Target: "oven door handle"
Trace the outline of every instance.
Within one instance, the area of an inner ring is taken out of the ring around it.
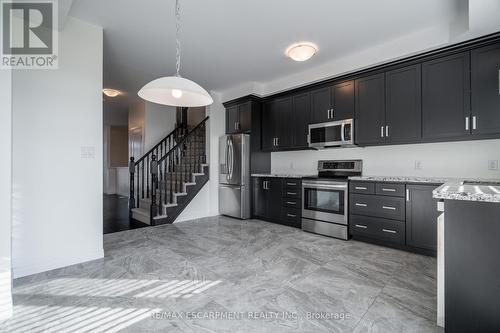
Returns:
[[[316,184],[303,182],[302,185],[302,186],[305,190],[307,188],[318,189],[347,189],[347,185],[340,185]]]

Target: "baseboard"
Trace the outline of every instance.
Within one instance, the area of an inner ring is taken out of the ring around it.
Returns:
[[[100,259],[104,258],[104,250],[100,249],[94,253],[82,255],[78,257],[73,257],[69,259],[65,258],[61,258],[56,260],[48,260],[45,264],[41,265],[17,266],[17,268],[13,259],[13,278],[15,279],[20,278],[53,270],[86,262]]]

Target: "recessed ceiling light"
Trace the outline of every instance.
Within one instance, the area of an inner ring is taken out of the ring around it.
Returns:
[[[102,90],[105,95],[109,97],[114,97],[118,96],[122,94],[122,92],[118,90],[109,88],[105,88]]]
[[[309,59],[316,53],[318,48],[314,43],[308,42],[299,42],[301,43],[296,43],[289,46],[286,51],[286,55],[295,61],[305,61]]]

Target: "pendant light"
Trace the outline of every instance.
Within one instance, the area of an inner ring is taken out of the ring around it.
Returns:
[[[197,107],[209,105],[213,103],[213,99],[206,90],[196,83],[180,76],[181,51],[180,34],[180,1],[176,0],[175,6],[176,26],[176,76],[161,77],[150,82],[140,89],[138,95],[145,100],[159,104],[181,107]]]

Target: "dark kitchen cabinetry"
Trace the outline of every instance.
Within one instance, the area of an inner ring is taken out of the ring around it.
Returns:
[[[366,145],[381,144],[385,142],[385,82],[384,73],[377,74],[355,80],[355,143],[361,145]]]
[[[406,244],[413,247],[436,251],[437,249],[437,227],[436,222],[439,214],[437,210],[437,200],[432,197],[432,192],[438,185],[406,185],[407,192],[406,203]]]
[[[294,129],[292,137],[293,137],[293,148],[297,149],[300,148],[307,148],[308,146],[307,135],[308,137],[308,126],[310,122],[311,107],[311,103],[310,92],[299,94],[293,96],[293,120],[292,124]]]
[[[424,140],[438,140],[453,139],[469,137],[470,131],[470,98],[469,94],[470,86],[470,75],[469,52],[464,52],[429,61],[422,63],[422,128]]]
[[[291,96],[288,97],[280,98],[269,101],[264,104],[262,127],[262,137],[263,143],[262,148],[265,150],[278,150],[292,147],[293,139],[293,127],[291,126],[293,122],[293,100]]]
[[[301,211],[302,202],[301,199],[301,179],[289,179],[273,177],[254,177],[253,182],[253,216],[267,221],[283,224],[295,227],[300,227]]]
[[[421,64],[411,66],[386,72],[386,99],[385,122],[385,135],[386,143],[403,143],[416,142],[420,141],[422,137],[421,106]]]
[[[372,182],[350,181],[350,201],[349,229],[352,236],[357,239],[378,243],[428,255],[436,255],[437,233],[437,211],[436,200],[432,198],[432,191],[440,184],[414,184],[379,182]]]
[[[251,101],[231,106],[226,109],[226,134],[243,133],[251,131],[251,120],[252,106]]]
[[[338,83],[332,86],[311,91],[311,94],[312,123],[318,123],[353,118],[354,112],[354,81],[349,81]]]
[[[496,44],[474,50],[471,53],[471,123],[472,134],[485,135],[496,134],[500,133],[500,43]]]

